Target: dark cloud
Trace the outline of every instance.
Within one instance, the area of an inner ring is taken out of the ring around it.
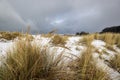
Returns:
[[[51,30],[57,28],[59,33],[74,33],[78,31],[85,31],[94,32],[102,30],[105,27],[117,25],[120,25],[120,8],[119,10],[120,4],[120,0],[79,0],[0,0],[0,30],[15,30],[26,29],[27,24],[28,25],[31,25],[31,28],[32,32],[47,32]]]

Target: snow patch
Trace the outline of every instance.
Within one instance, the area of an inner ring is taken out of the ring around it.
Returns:
[[[104,41],[100,40],[93,40],[91,44],[92,45],[97,48],[100,48],[106,45],[106,43]]]

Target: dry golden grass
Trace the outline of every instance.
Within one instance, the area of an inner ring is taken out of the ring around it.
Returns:
[[[82,41],[81,38],[79,42],[87,45],[88,46],[90,46],[92,41],[94,40],[94,35],[87,35],[83,36],[83,37]]]
[[[49,34],[41,34],[41,36],[46,38],[50,38],[55,35],[53,34],[47,33]]]
[[[23,34],[19,32],[0,32],[0,38],[2,38],[8,40],[14,40],[16,38],[20,39],[20,40],[24,38],[27,40],[27,39],[31,41],[34,39],[33,36],[27,33],[25,34]]]
[[[72,70],[75,72],[74,77],[75,79],[73,80],[109,80],[105,72],[100,71],[102,70],[97,69],[93,60],[92,59],[92,58],[91,49],[92,51],[91,47],[88,47],[88,48],[83,54],[81,58],[79,58],[71,63],[70,68]]]
[[[17,37],[23,36],[22,35],[22,33],[16,32],[0,32],[0,38],[3,38],[7,40],[12,40],[16,38]]]
[[[20,41],[18,42],[14,45],[12,49],[7,52],[7,57],[5,62],[4,60],[2,64],[0,67],[0,80],[56,80],[63,77],[65,74],[65,72],[63,76],[62,69],[63,71],[63,62],[61,61],[63,57],[62,58],[62,54],[58,55],[55,59],[55,55],[53,52],[51,55],[47,53],[46,49],[42,50],[39,49],[41,48],[35,45],[37,44],[32,44],[28,41]]]
[[[116,37],[116,43],[117,47],[119,47],[120,49],[120,34],[117,34]]]
[[[110,65],[109,66],[114,69],[117,70],[120,74],[120,53],[118,53],[114,58],[109,61]]]
[[[110,45],[117,45],[120,49],[120,34],[114,33],[105,33],[101,34],[95,33],[96,34],[91,34],[84,36],[83,35],[83,39],[79,41],[87,45],[90,45],[91,43],[94,39],[101,40],[105,42]]]
[[[28,41],[33,41],[34,37],[32,35],[28,34],[24,34],[21,36],[17,38],[20,40],[24,39]]]
[[[105,41],[107,44],[112,45],[116,44],[119,45],[120,43],[120,34],[114,33],[104,33],[102,34],[93,34],[97,37],[94,38],[97,39]]]
[[[100,40],[102,40],[111,45],[114,45],[116,40],[116,35],[113,33],[103,33],[105,34],[100,34],[99,37]]]
[[[66,68],[63,64],[64,64],[63,59],[64,58],[62,54],[61,54],[56,57],[56,55],[55,53],[49,54],[46,49],[42,50],[41,51],[40,47],[36,46],[36,44],[31,44],[31,42],[29,41],[33,40],[33,36],[28,34],[25,34],[19,37],[20,38],[26,38],[26,41],[24,40],[19,41],[14,45],[12,49],[7,52],[7,57],[6,61],[3,61],[3,65],[1,66],[0,67],[0,80],[41,80],[109,80],[105,72],[100,71],[102,70],[97,69],[94,62],[92,58],[92,51],[93,47],[91,46],[91,42],[95,39],[102,40],[106,42],[107,43],[106,48],[111,50],[114,51],[112,45],[116,44],[119,48],[120,44],[120,34],[106,33],[104,34],[92,34],[84,36],[82,40],[79,41],[83,43],[84,44],[86,44],[88,48],[87,49],[83,54],[82,57],[76,59],[69,63],[67,69]],[[52,43],[55,45],[64,45],[68,39],[68,36],[48,34],[42,34],[43,37],[47,37],[52,38]],[[120,55],[117,55],[114,59],[110,60],[110,67],[114,68],[115,69],[119,72],[120,72],[120,62],[119,64],[120,59]],[[8,37],[4,37],[9,40],[14,39],[14,37],[11,37],[12,33],[10,33],[10,38]],[[5,34],[9,37],[8,33],[3,33],[1,34]],[[104,51],[102,52],[107,54],[107,52],[103,50]],[[19,35],[17,34],[16,34],[15,38]],[[99,53],[99,51],[97,50],[95,51]],[[69,71],[68,69],[69,66]]]
[[[62,45],[66,44],[67,39],[68,41],[68,36],[55,35],[52,39],[52,43],[55,45]]]
[[[106,44],[105,47],[109,50],[116,52],[116,51],[113,47],[113,45]]]

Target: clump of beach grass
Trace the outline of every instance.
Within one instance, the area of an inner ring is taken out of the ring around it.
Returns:
[[[68,40],[68,36],[56,35],[52,38],[52,43],[55,45],[65,45],[67,40]]]
[[[42,37],[49,38],[51,38],[55,35],[53,34],[48,33],[46,34],[41,34]]]
[[[75,79],[73,80],[109,80],[105,72],[102,71],[96,68],[94,61],[92,60],[92,56],[91,51],[92,53],[91,49],[92,51],[91,47],[88,47],[86,51],[82,53],[82,56],[81,57],[76,59],[76,60],[71,63],[70,69],[74,71],[74,77]]]
[[[120,74],[120,53],[119,53],[114,56],[116,57],[114,57],[107,62],[109,62],[109,66],[114,69],[118,71]]]
[[[116,39],[116,35],[113,33],[104,33],[99,35],[99,39],[102,40],[108,44],[113,45],[115,44]]]
[[[6,61],[2,61],[2,65],[0,67],[0,80],[56,80],[60,77],[63,76],[61,73],[63,69],[63,62],[61,61],[63,57],[62,58],[62,54],[57,55],[56,59],[55,56],[55,55],[53,52],[51,55],[47,53],[46,49],[41,50],[40,47],[36,46],[36,44],[31,44],[30,41],[26,41],[23,40],[16,42],[14,46],[7,52],[7,56],[5,60]]]
[[[103,40],[105,42],[110,45],[120,45],[120,34],[118,33],[104,33],[100,34],[93,34],[95,35],[95,39]]]
[[[0,38],[2,38],[8,40],[12,40],[16,38],[17,37],[19,37],[23,35],[22,33],[18,32],[0,32]]]
[[[90,45],[93,40],[101,40],[105,42],[109,45],[118,45],[116,46],[120,48],[120,34],[118,33],[104,33],[100,34],[98,33],[94,33],[96,34],[91,34],[83,36],[82,35],[83,39],[80,40],[80,42],[87,45],[88,47]]]
[[[92,41],[94,40],[94,35],[87,35],[83,36],[82,40],[81,38],[79,42],[88,46],[90,46]]]

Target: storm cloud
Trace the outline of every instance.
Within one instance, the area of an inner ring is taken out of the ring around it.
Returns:
[[[40,33],[44,32],[48,32],[52,30],[53,29],[57,29],[59,33],[73,33],[82,31],[95,32],[100,31],[104,28],[109,26],[113,26],[120,25],[120,8],[119,10],[120,4],[120,0],[78,0],[0,0],[0,30],[5,31],[25,30],[28,25],[32,26],[31,27],[31,31],[34,32],[40,32]]]

